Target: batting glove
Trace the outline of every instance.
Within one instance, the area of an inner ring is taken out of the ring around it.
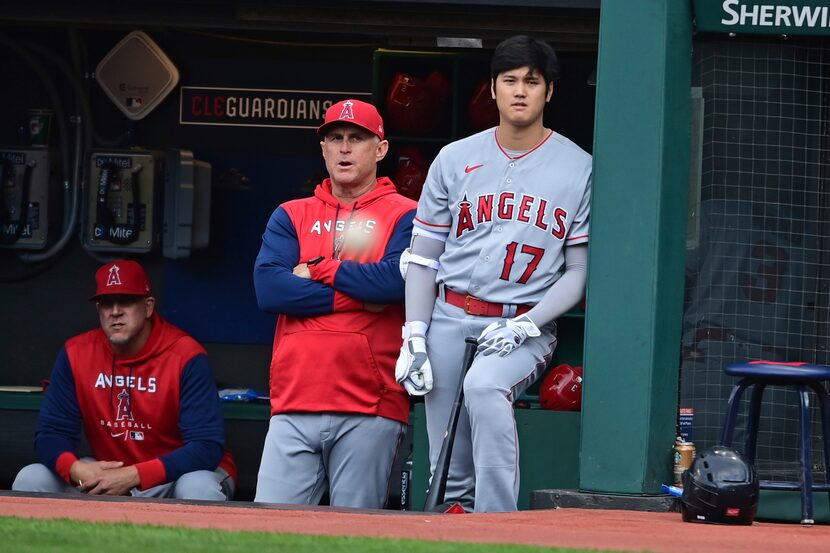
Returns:
[[[396,365],[395,373],[396,381],[402,385],[410,395],[419,396],[427,394],[433,388],[433,379],[431,365],[426,355],[425,336],[427,324],[420,321],[412,321],[405,324],[403,328],[403,344]]]
[[[535,337],[540,336],[540,331],[533,321],[525,314],[512,319],[502,319],[487,326],[478,338],[479,343],[477,351],[485,355],[496,353],[501,357],[505,356],[523,343],[527,337]]]

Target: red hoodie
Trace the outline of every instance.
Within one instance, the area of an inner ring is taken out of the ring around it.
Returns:
[[[122,461],[125,466],[135,465],[140,475],[140,490],[175,480],[183,474],[196,470],[214,470],[218,464],[235,479],[236,470],[233,458],[226,450],[223,454],[224,422],[218,396],[205,351],[194,339],[154,314],[152,330],[147,342],[137,355],[125,357],[115,355],[104,332],[99,328],[68,340],[53,369],[51,382],[39,416],[36,437],[36,447],[39,459],[69,482],[69,468],[78,459],[74,452],[75,430],[81,421],[94,458],[103,461]]]
[[[313,197],[287,202],[275,210],[265,232],[254,275],[258,301],[262,309],[279,314],[274,340],[270,381],[272,414],[288,412],[332,412],[370,414],[407,423],[409,410],[409,395],[395,382],[394,369],[402,341],[400,331],[405,317],[403,303],[405,285],[397,266],[401,251],[409,245],[416,202],[397,194],[390,179],[380,178],[374,189],[351,204],[343,205],[332,194],[329,178],[317,187]],[[311,280],[292,275],[293,266],[320,257],[324,259],[310,266]],[[371,311],[376,303],[385,306],[379,312]]]

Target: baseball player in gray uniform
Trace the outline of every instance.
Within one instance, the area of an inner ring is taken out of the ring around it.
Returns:
[[[553,81],[558,75],[558,62],[551,46],[526,36],[513,36],[497,46],[491,63],[492,93],[500,113],[500,125],[445,146],[431,165],[414,222],[413,240],[400,265],[406,279],[406,321],[403,330],[404,341],[396,367],[396,377],[411,395],[424,395],[432,471],[435,467],[460,376],[465,336],[478,337],[478,351],[464,382],[464,402],[451,459],[445,500],[459,502],[467,511],[483,512],[516,511],[519,485],[519,455],[513,401],[543,372],[557,343],[555,319],[579,302],[585,289],[592,161],[589,153],[543,125],[543,111],[553,92]]]

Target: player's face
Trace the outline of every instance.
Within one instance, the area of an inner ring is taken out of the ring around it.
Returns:
[[[383,159],[388,149],[388,142],[360,127],[348,124],[334,126],[326,134],[321,142],[322,152],[329,175],[335,185],[342,187],[358,188],[375,182],[378,162]]]
[[[151,327],[150,319],[153,313],[155,300],[152,296],[148,297],[128,295],[109,295],[99,297],[96,301],[96,307],[99,317],[100,325],[116,353],[123,355],[131,355],[137,353],[141,349],[150,333]]]
[[[493,81],[491,85],[492,95],[496,102],[500,115],[500,123],[516,127],[526,127],[541,123],[545,106],[552,96],[553,86],[547,86],[544,78],[538,70],[532,70],[526,66],[500,73]]]

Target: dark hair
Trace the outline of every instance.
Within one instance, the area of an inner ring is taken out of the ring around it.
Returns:
[[[529,65],[532,70],[539,70],[547,85],[559,77],[559,66],[556,54],[552,47],[545,42],[537,40],[525,35],[516,35],[501,42],[495,49],[491,62],[491,78],[496,79],[500,73]]]

